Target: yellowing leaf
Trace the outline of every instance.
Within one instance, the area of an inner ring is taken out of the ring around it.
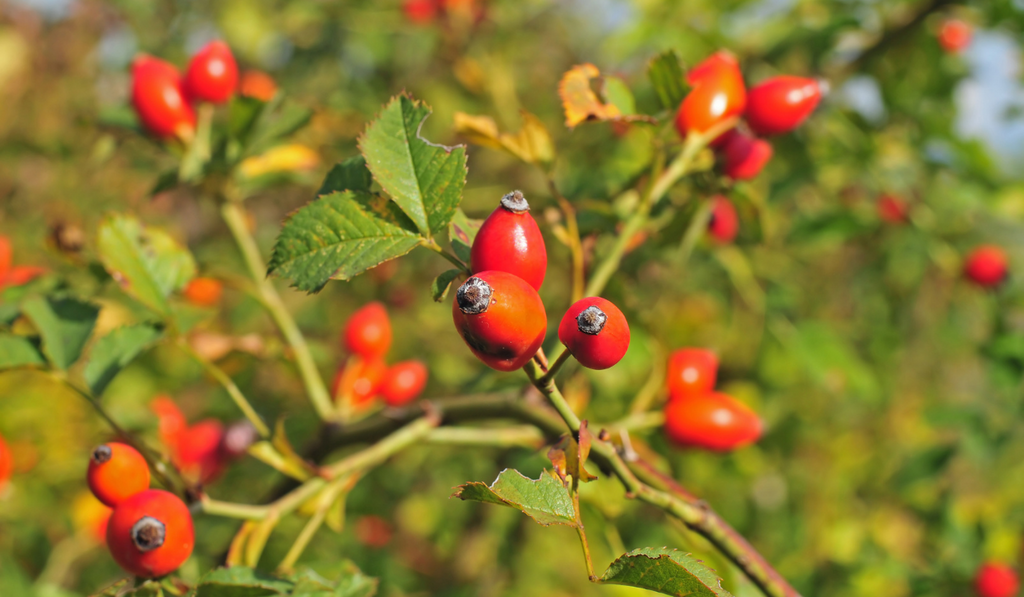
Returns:
[[[529,112],[521,111],[522,126],[516,134],[500,133],[497,125],[492,118],[485,116],[478,116],[457,112],[454,119],[456,131],[468,138],[471,143],[486,147],[505,150],[524,162],[535,164],[548,164],[554,159],[554,146],[549,133],[541,121]]]
[[[562,101],[566,117],[566,125],[571,128],[587,120],[609,120],[622,115],[616,106],[603,104],[591,87],[591,80],[599,76],[600,72],[598,68],[592,64],[586,63],[572,68],[563,75],[559,85],[559,95]]]
[[[259,155],[244,159],[239,166],[239,174],[247,179],[267,174],[285,172],[298,172],[311,170],[319,166],[320,158],[316,152],[305,146],[297,144],[290,144],[271,148]]]

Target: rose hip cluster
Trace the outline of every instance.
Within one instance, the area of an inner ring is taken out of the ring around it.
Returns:
[[[222,104],[230,100],[237,90],[245,96],[267,101],[276,94],[276,86],[270,77],[260,71],[246,71],[240,78],[238,67],[232,52],[225,42],[217,40],[209,43],[193,56],[183,77],[174,65],[153,56],[142,54],[133,61],[131,94],[133,107],[144,127],[154,136],[162,138],[178,138],[186,141],[192,138],[196,124],[195,103]]]
[[[92,452],[87,471],[87,482],[95,497],[113,510],[106,525],[106,544],[115,561],[127,572],[142,578],[152,578],[166,575],[180,567],[191,554],[194,544],[194,533],[191,515],[183,501],[173,494],[162,490],[150,489],[150,473],[146,460],[138,451],[126,444],[111,442],[96,447]]]
[[[471,247],[470,265],[473,275],[456,290],[452,313],[455,327],[474,355],[487,365],[499,371],[512,371],[522,367],[540,350],[547,328],[547,314],[538,292],[546,276],[547,254],[543,238],[530,210],[528,202],[519,190],[504,195],[496,209],[483,223]],[[601,297],[587,297],[573,304],[563,316],[558,329],[559,340],[580,364],[590,369],[606,369],[616,364],[628,349],[630,334],[625,317],[615,305]]]
[[[714,391],[719,361],[713,351],[697,348],[685,348],[677,350],[670,356],[667,375],[669,398],[665,408],[665,433],[671,441],[682,446],[696,447],[718,451],[729,451],[755,442],[762,434],[763,424],[760,418],[745,404],[726,394]]]
[[[388,366],[384,359],[391,346],[392,332],[390,320],[384,305],[378,302],[371,302],[356,311],[349,319],[342,334],[342,344],[350,355],[338,370],[334,378],[332,391],[337,401],[360,410],[369,407],[377,396],[389,406],[396,407],[404,405],[415,399],[425,388],[428,378],[427,366],[419,360],[407,360]]]
[[[755,178],[771,158],[773,151],[771,145],[761,137],[788,133],[800,125],[814,110],[823,95],[824,87],[818,80],[785,75],[770,78],[747,91],[737,59],[729,52],[719,51],[691,69],[687,75],[687,81],[692,88],[679,107],[675,122],[678,133],[685,138],[690,132],[706,134],[711,130],[726,126],[726,122],[734,118],[744,118],[748,131],[736,126],[715,136],[710,143],[718,154],[724,174],[735,180],[745,180]]]
[[[161,440],[168,450],[172,461],[186,479],[206,485],[215,482],[224,472],[229,464],[241,457],[256,439],[256,432],[246,420],[226,426],[216,419],[206,419],[192,425],[188,424],[184,415],[173,400],[167,396],[157,396],[149,406],[158,418],[158,429]]]

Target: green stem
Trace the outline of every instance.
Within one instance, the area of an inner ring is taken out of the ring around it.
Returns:
[[[458,258],[441,247],[435,240],[431,239],[431,240],[423,242],[422,245],[438,254],[456,266],[457,269],[467,274],[471,274],[471,272],[467,266]]]
[[[302,379],[313,406],[317,413],[322,419],[329,420],[334,417],[334,411],[327,388],[317,368],[303,334],[286,308],[279,294],[266,275],[266,269],[255,240],[249,231],[243,209],[239,204],[231,200],[226,200],[222,207],[222,215],[237,243],[263,302],[291,348]]]
[[[471,446],[481,446],[506,448],[511,447],[525,447],[535,449],[543,445],[545,441],[545,436],[540,430],[533,426],[525,425],[490,428],[452,427],[440,427],[432,430],[425,439],[428,443],[438,445]]]
[[[563,350],[550,365],[547,371],[538,381],[539,383],[546,384],[553,381],[554,378],[560,369],[568,360],[573,355],[567,350]]]
[[[217,365],[194,350],[184,338],[180,338],[178,344],[181,349],[204,368],[204,370],[221,384],[244,415],[262,437],[270,438],[270,430],[232,379]]]
[[[351,489],[355,482],[355,478],[336,480],[323,490],[317,509],[304,527],[277,568],[279,573],[288,573],[292,571],[295,564],[321,526],[330,508],[340,497],[343,492]]]
[[[247,520],[261,520],[265,519],[269,510],[269,506],[259,506],[226,502],[212,499],[205,495],[200,498],[199,506],[202,512],[213,515],[223,517]]]
[[[440,417],[435,413],[428,413],[427,415],[402,428],[367,448],[335,463],[324,467],[325,474],[330,478],[334,478],[377,466],[383,463],[394,454],[418,441],[422,440],[436,427],[440,424]]]
[[[574,435],[579,432],[581,421],[568,404],[553,381],[549,379],[542,381],[542,375],[539,367],[534,361],[530,361],[523,368],[530,380],[538,390],[547,397],[549,401],[562,418]]]

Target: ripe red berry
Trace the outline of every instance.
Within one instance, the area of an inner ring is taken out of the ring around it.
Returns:
[[[544,340],[547,322],[544,306],[534,287],[516,276],[502,271],[485,271],[474,275],[458,288],[453,304],[453,319],[457,330],[474,355],[490,367],[502,371],[511,371],[522,367],[534,356]]]
[[[628,349],[630,338],[629,326],[625,317],[614,304],[600,297],[587,297],[573,304],[564,315],[559,326],[558,333],[559,339],[578,362],[585,367],[598,370],[607,369],[620,361]]]
[[[967,257],[964,266],[964,274],[972,281],[981,287],[994,287],[998,285],[1006,278],[1008,270],[1008,260],[1004,251],[999,247],[991,245],[981,245],[973,250]]]
[[[0,490],[2,490],[9,481],[13,471],[13,459],[9,448],[3,437],[0,435]]]
[[[264,102],[269,102],[277,94],[277,84],[267,73],[253,69],[242,71],[239,81],[239,91],[240,95],[257,99]]]
[[[724,163],[723,170],[726,175],[736,180],[748,180],[756,177],[771,158],[773,151],[771,145],[766,141],[752,137],[742,132],[734,130],[728,133],[729,137],[723,144],[721,151]]]
[[[148,488],[150,481],[150,473],[147,462],[139,452],[129,445],[115,442],[99,445],[93,450],[87,472],[87,482],[94,495],[102,502],[108,506],[114,507],[136,494]]]
[[[189,558],[194,545],[194,533],[191,515],[186,505],[176,496],[168,492],[154,489],[140,492],[115,507],[107,525],[106,541],[113,558],[124,570],[139,577],[148,578],[163,576],[175,570]]]
[[[679,445],[697,447],[719,451],[726,451],[738,448],[754,442],[760,437],[763,427],[761,420],[748,406],[725,394],[714,392],[709,392],[670,402],[665,406],[665,430],[669,439]]]
[[[514,191],[502,197],[500,204],[482,224],[471,249],[470,266],[474,273],[486,271],[502,271],[518,276],[539,291],[544,280],[547,266],[547,255],[544,241],[536,222],[529,213],[529,204],[520,191]]]
[[[198,480],[204,484],[212,483],[223,473],[227,465],[226,458],[221,451],[221,446],[224,435],[224,428],[222,422],[212,419],[207,419],[188,427],[179,434],[175,452],[175,463],[187,477]]]
[[[223,291],[222,283],[218,279],[203,277],[198,277],[191,280],[186,286],[183,292],[184,296],[189,302],[198,306],[209,307],[216,306],[220,301]]]
[[[176,136],[187,139],[194,131],[196,119],[194,111],[183,95],[180,76],[174,66],[162,60],[146,55],[141,55],[133,62],[132,73],[132,103],[141,122],[151,133],[159,137],[169,137]]]
[[[403,11],[406,17],[410,22],[421,25],[431,22],[437,17],[439,10],[438,3],[434,0],[406,0],[403,4]]]
[[[715,385],[718,366],[718,359],[714,352],[706,349],[694,348],[683,348],[673,352],[669,359],[667,369],[667,385],[670,395],[670,401],[690,396],[704,394],[712,391]]]
[[[900,198],[889,194],[885,194],[879,197],[877,204],[877,210],[879,218],[885,222],[898,225],[906,223],[908,219],[908,214],[909,208],[906,202]]]
[[[1013,597],[1019,592],[1019,579],[1015,570],[1006,564],[991,562],[986,562],[978,569],[975,579],[975,589],[980,597]]]
[[[939,28],[938,39],[940,44],[945,51],[949,53],[958,53],[964,49],[970,44],[972,37],[972,27],[967,23],[958,19],[946,19]]]
[[[216,40],[209,43],[192,57],[184,78],[184,90],[190,100],[223,103],[231,98],[238,84],[238,67],[229,47],[222,41]]]
[[[679,134],[685,138],[690,131],[702,133],[730,118],[741,115],[746,107],[747,97],[742,75],[734,58],[729,55],[719,52],[693,69],[687,79],[694,86],[681,104],[674,123]]]
[[[749,91],[745,118],[752,131],[756,134],[763,136],[787,133],[800,125],[814,110],[822,97],[822,87],[816,79],[791,76],[777,76],[769,79],[756,86]]]
[[[332,386],[332,390],[335,397],[347,400],[354,406],[364,406],[369,404],[378,394],[388,372],[387,366],[381,358],[377,357],[367,358],[353,357],[348,362],[347,366],[339,369],[336,374]]]
[[[343,341],[346,348],[349,352],[365,359],[382,358],[389,350],[392,339],[392,333],[391,324],[386,310],[383,304],[375,301],[367,304],[351,315],[344,330]]]
[[[358,541],[365,546],[372,548],[381,548],[386,546],[390,542],[394,532],[391,524],[386,520],[378,516],[372,515],[367,515],[356,519],[354,531]]]
[[[721,195],[716,195],[712,198],[713,204],[711,217],[708,223],[708,230],[714,240],[720,243],[729,243],[733,241],[738,232],[739,222],[737,213],[735,208],[731,201]]]
[[[428,371],[426,365],[416,359],[397,363],[389,367],[380,388],[380,393],[385,403],[390,406],[395,407],[406,404],[416,398],[423,390],[426,385],[428,377]]]

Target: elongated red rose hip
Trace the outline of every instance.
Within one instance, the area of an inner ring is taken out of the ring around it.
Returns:
[[[145,128],[157,137],[170,137],[177,136],[184,139],[191,137],[195,127],[196,117],[191,105],[187,102],[182,92],[180,75],[174,66],[166,62],[148,55],[140,55],[134,62],[132,68],[132,103],[139,118]]]
[[[544,339],[547,323],[545,308],[535,289],[521,278],[503,271],[486,271],[473,275],[457,290],[453,305],[453,318],[456,329],[472,352],[488,366],[501,371],[512,371],[525,365],[539,349]]]
[[[191,100],[223,103],[230,99],[234,93],[238,84],[238,67],[229,47],[223,41],[215,40],[203,47],[190,61],[184,80],[183,87],[186,94]]]
[[[822,93],[821,84],[815,79],[791,76],[778,76],[769,79],[749,90],[745,118],[753,133],[762,136],[782,134],[791,131],[800,125],[811,115],[821,99]]]
[[[503,271],[520,277],[532,286],[535,290],[539,290],[545,278],[547,265],[547,256],[545,244],[539,228],[529,212],[529,204],[520,191],[514,191],[502,197],[499,207],[486,219],[478,232],[471,249],[470,266],[474,273],[486,271]]]

